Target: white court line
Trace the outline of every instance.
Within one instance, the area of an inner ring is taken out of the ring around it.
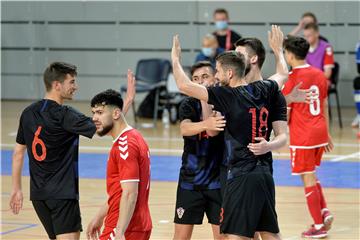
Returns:
[[[159,141],[164,142],[162,141],[169,142],[183,142],[183,138],[178,138],[180,137],[175,138],[171,137],[143,137],[148,141]],[[356,147],[360,149],[360,143],[334,143],[334,146],[337,147],[342,147],[351,148]],[[94,135],[94,138],[97,139],[111,139],[111,137],[107,136],[103,137],[99,137],[98,135]],[[12,132],[8,133],[8,136],[12,136],[13,137],[17,135],[17,132],[13,131],[15,132]]]
[[[360,152],[355,152],[355,153],[347,155],[340,156],[330,160],[332,162],[336,162],[351,158],[356,157],[360,157]]]
[[[9,136],[13,137],[17,135],[17,132],[10,132],[9,134],[8,132],[8,136]]]
[[[150,148],[150,152],[153,153],[169,153],[182,154],[184,150],[180,149],[176,149],[158,148]],[[80,151],[84,150],[85,151],[89,151],[89,150],[93,151],[106,152],[110,151],[111,146],[107,147],[86,146],[85,146],[80,146],[79,149]],[[325,158],[338,158],[345,157],[344,155],[325,154],[325,155],[322,156]],[[281,153],[273,152],[273,156],[282,157],[290,157],[290,153]],[[1,147],[8,148],[12,148],[16,145],[14,144],[1,144]],[[347,157],[348,158],[352,157],[350,156],[351,157]]]

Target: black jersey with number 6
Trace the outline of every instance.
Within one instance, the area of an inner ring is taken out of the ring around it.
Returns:
[[[272,122],[277,121],[286,121],[286,102],[278,87],[277,83],[271,80],[257,81],[245,86],[241,86],[233,88],[229,87],[212,87],[208,88],[208,103],[214,105],[216,111],[220,111],[224,114],[226,119],[225,138],[229,166],[228,179],[250,171],[258,164],[267,165],[272,168],[272,154],[269,152],[263,155],[255,156],[247,147],[249,143],[255,143],[255,137],[262,137],[269,141],[270,136],[272,129]]]
[[[62,199],[79,199],[78,180],[78,156],[79,134],[91,138],[97,129],[91,119],[68,106],[59,105],[57,102],[47,99],[43,99],[28,106],[22,113],[16,140],[18,144],[26,145],[29,158],[30,172],[30,200],[37,200]]]

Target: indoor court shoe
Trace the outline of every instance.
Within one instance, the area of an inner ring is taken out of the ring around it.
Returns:
[[[331,228],[332,224],[334,220],[334,218],[330,211],[329,210],[325,210],[327,211],[324,211],[323,215],[321,216],[323,216],[324,228],[325,231],[329,231]]]
[[[321,229],[317,230],[316,229],[314,226],[311,226],[308,230],[302,233],[302,237],[305,238],[312,238],[316,239],[325,238],[327,235],[327,233],[323,226]]]

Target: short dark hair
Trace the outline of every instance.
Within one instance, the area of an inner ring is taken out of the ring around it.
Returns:
[[[216,61],[221,64],[221,67],[225,69],[229,69],[230,68],[234,70],[235,74],[236,75],[241,78],[243,78],[245,75],[245,59],[243,55],[243,54],[240,53],[235,51],[227,51],[220,54],[216,57]]]
[[[222,8],[219,8],[215,9],[215,10],[213,15],[218,14],[225,14],[227,18],[229,18],[228,11],[226,9]]]
[[[310,17],[313,18],[315,24],[316,23],[317,25],[317,19],[314,13],[310,12],[305,12],[304,14],[303,12],[302,18],[306,17]]]
[[[207,67],[211,69],[212,73],[214,73],[214,68],[212,64],[210,63],[212,62],[206,61],[198,61],[200,62],[196,62],[193,66],[192,64],[191,69],[190,71],[191,75],[192,76],[194,72],[198,69],[202,68],[203,67]]]
[[[314,23],[309,23],[305,25],[304,28],[306,30],[311,29],[317,32],[319,32],[319,29],[318,24]]]
[[[299,60],[303,60],[305,59],[308,52],[310,46],[308,42],[303,38],[302,37],[292,36],[288,35],[286,39],[284,41],[284,49],[290,52],[295,55],[295,58]]]
[[[260,69],[261,69],[264,62],[265,61],[266,53],[265,49],[262,43],[259,39],[255,38],[240,38],[235,44],[236,47],[241,46],[243,46],[250,50],[250,53],[251,51],[253,55],[257,55],[258,57],[258,65]]]
[[[74,65],[68,63],[62,62],[52,62],[45,70],[43,76],[44,83],[46,88],[46,91],[50,91],[52,86],[53,81],[58,81],[63,82],[67,74],[69,74],[73,77],[77,75],[77,67]]]
[[[121,109],[122,111],[123,105],[123,100],[120,93],[112,89],[109,89],[99,93],[92,98],[91,103],[91,107],[95,107],[97,105],[104,105],[102,106],[108,105],[117,107]]]

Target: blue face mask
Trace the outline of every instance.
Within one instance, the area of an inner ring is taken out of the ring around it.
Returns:
[[[207,57],[211,57],[213,54],[213,49],[211,48],[204,48],[203,46],[202,51],[202,53]]]
[[[220,30],[224,30],[228,28],[228,22],[226,21],[216,21],[215,24],[216,29]]]

